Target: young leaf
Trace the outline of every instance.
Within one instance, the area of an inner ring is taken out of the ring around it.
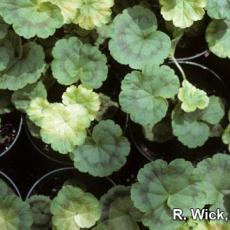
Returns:
[[[138,176],[138,182],[132,185],[131,192],[131,197],[134,203],[135,207],[144,213],[142,220],[143,224],[151,229],[160,229],[164,230],[177,229],[181,223],[172,220],[172,208],[182,208],[185,217],[190,214],[190,208],[203,208],[206,203],[206,195],[203,191],[203,187],[199,185],[201,181],[200,177],[194,177],[194,168],[190,162],[180,159],[176,159],[169,164],[161,160],[157,160],[150,163],[146,164],[144,168],[139,171]]]
[[[114,4],[114,0],[102,0],[92,1],[94,0],[87,1],[83,0],[79,0],[77,3],[77,12],[75,18],[72,22],[79,24],[79,26],[87,30],[90,30],[103,25],[109,22],[110,20],[111,12],[112,14],[111,8]]]
[[[75,0],[49,0],[51,3],[57,5],[60,9],[64,19],[64,23],[71,23],[74,19],[77,13],[77,8],[78,2]]]
[[[88,89],[83,87],[84,86],[79,85],[78,87],[74,86],[72,86],[68,87],[66,91],[62,96],[62,100],[63,104],[67,105],[76,104],[76,103],[81,105],[85,107],[90,115],[90,119],[93,120],[95,119],[100,108],[100,100],[99,95],[91,90]]]
[[[118,229],[115,227],[119,226],[119,229],[126,230],[131,225],[133,230],[139,229],[137,222],[141,220],[141,216],[142,216],[141,212],[135,208],[132,201],[131,202],[130,193],[130,188],[125,186],[117,185],[110,189],[107,193],[102,196],[100,200],[102,207],[102,216],[100,220],[100,222],[101,222],[105,223],[107,220],[107,224],[109,227],[109,229]]]
[[[42,73],[45,69],[45,63],[44,61],[45,57],[44,52],[41,46],[33,42],[28,42],[22,46],[22,52],[21,57],[17,57],[14,53],[13,45],[10,40],[6,40],[5,43],[8,55],[9,55],[9,60],[3,71],[0,72],[0,89],[4,89],[15,90],[21,89],[27,85],[27,84],[31,84],[35,82],[40,78]]]
[[[229,40],[230,36],[230,20],[213,20],[208,26],[206,32],[206,39],[208,43],[209,49],[216,55],[221,58],[230,58]]]
[[[230,152],[230,124],[229,124],[225,130],[222,136],[222,140],[224,144],[228,145],[228,149]],[[229,110],[228,117],[230,123],[230,113],[230,112]]]
[[[50,211],[51,201],[49,197],[42,195],[35,195],[31,197],[27,200],[27,201],[30,206],[31,212],[32,210],[33,220],[33,224],[31,228],[33,230],[46,230],[50,228],[51,226],[51,213]]]
[[[46,99],[47,97],[47,93],[46,89],[44,85],[40,80],[39,82],[29,85],[28,85],[22,89],[15,91],[12,96],[12,99],[11,99],[13,103],[17,109],[23,112],[26,112],[32,99],[37,98],[37,97]]]
[[[58,103],[49,104],[49,106],[45,107],[44,113],[42,117],[40,128],[41,128],[40,133],[42,139],[45,143],[50,144],[53,150],[57,151],[62,154],[67,154],[74,151],[77,145],[81,145],[85,142],[86,134],[86,130],[90,125],[90,118],[87,110],[82,105],[76,104],[66,106],[62,104]]]
[[[197,110],[191,113],[187,113],[182,110],[179,105],[176,106],[172,114],[172,125],[174,134],[178,139],[182,143],[190,148],[195,148],[204,145],[205,143],[211,135],[211,130],[212,126],[219,124],[225,113],[225,109],[223,101],[219,98],[215,96],[211,96],[209,104],[207,108],[203,110]]]
[[[24,203],[21,199],[14,195],[10,195],[0,199],[0,222],[1,230],[17,229],[30,230],[33,221],[31,212],[30,211],[29,206],[25,201]]]
[[[195,0],[197,1],[189,0],[177,0],[173,1],[169,0],[160,0],[161,8],[161,13],[166,21],[173,21],[173,23],[176,27],[185,28],[190,27],[193,23],[195,21],[201,20],[205,13],[204,7],[205,9],[207,2],[207,0]]]
[[[87,138],[84,145],[78,146],[74,152],[73,152],[71,157],[74,161],[74,166],[82,172],[87,172],[93,176],[97,176],[101,177],[110,175],[114,172],[119,170],[126,162],[126,158],[130,151],[130,145],[128,139],[122,135],[122,131],[119,125],[115,124],[112,120],[106,120],[101,122],[93,128],[92,137]]]
[[[130,115],[132,120],[144,126],[149,125],[153,126],[157,123],[163,118],[164,118],[168,109],[168,103],[167,99],[171,98],[177,94],[179,87],[179,80],[172,69],[167,66],[155,66],[152,71],[147,73],[134,71],[126,76],[122,82],[121,90],[122,90],[119,96],[119,99],[122,110]]]
[[[30,104],[26,111],[29,118],[34,124],[40,127],[41,127],[42,121],[44,117],[44,113],[49,106],[49,102],[46,99],[42,98],[33,98],[35,99],[31,100]]]
[[[208,0],[207,7],[207,12],[210,17],[214,19],[230,19],[230,1],[228,0]]]
[[[226,212],[230,209],[229,204],[225,202],[225,198],[230,196],[230,182],[228,179],[229,172],[230,168],[230,156],[226,154],[217,154],[210,158],[204,159],[204,160],[199,163],[198,163],[197,167],[195,171],[195,176],[199,176],[203,182],[204,185],[208,196],[207,202],[210,206],[210,211],[214,211],[218,208],[226,213],[225,215],[230,213]]]
[[[126,9],[114,19],[113,24],[113,32],[111,35],[111,39],[109,43],[109,47],[111,54],[115,60],[122,64],[128,65],[132,68],[137,69],[142,69],[146,66],[158,65],[162,63],[166,57],[167,58],[170,52],[171,44],[170,38],[164,33],[157,30],[157,20],[155,15],[152,11],[141,6],[134,6],[136,7]]]
[[[54,59],[51,66],[52,70],[54,76],[60,84],[66,85],[70,85],[79,81],[80,79],[83,86],[91,88],[98,88],[102,86],[102,82],[106,80],[108,72],[107,61],[106,56],[101,53],[97,48],[88,44],[82,44],[80,40],[76,37],[71,37],[67,39],[61,39],[56,43],[54,48],[52,52]]]
[[[182,88],[179,89],[178,96],[179,99],[182,103],[181,108],[186,112],[193,112],[197,109],[204,109],[208,106],[209,102],[209,97],[208,97],[206,92],[197,88],[189,82],[186,80],[184,80],[182,84]]]
[[[63,186],[61,190],[59,191],[57,196],[53,200],[51,206],[51,212],[53,215],[52,221],[57,230],[64,230],[68,225],[68,229],[75,230],[79,230],[82,228],[89,228],[93,226],[99,219],[101,214],[101,210],[99,202],[92,194],[84,192],[79,188],[67,185],[68,186]]]
[[[27,39],[37,36],[42,38],[46,38],[53,34],[57,28],[60,28],[64,22],[62,14],[60,9],[49,1],[41,0],[17,0],[17,2],[14,0],[1,0],[0,5],[0,14],[7,23],[13,25],[15,32],[21,36],[25,37]]]

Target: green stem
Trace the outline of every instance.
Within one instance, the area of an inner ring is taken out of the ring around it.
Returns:
[[[178,63],[177,59],[173,56],[171,56],[171,59],[174,63],[180,72],[184,80],[186,80],[186,76],[184,71],[180,64]]]
[[[180,40],[183,35],[182,33],[181,35],[176,38],[172,41],[172,46],[170,55],[171,59],[176,66],[180,72],[184,80],[186,80],[186,76],[184,71],[183,69],[175,57],[175,53],[177,45],[178,44]]]
[[[18,59],[20,60],[22,57],[23,53],[23,49],[22,40],[20,36],[19,39],[19,50]]]

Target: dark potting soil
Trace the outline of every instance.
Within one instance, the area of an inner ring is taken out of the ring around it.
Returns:
[[[7,151],[11,146],[17,137],[19,132],[20,132],[21,126],[21,114],[18,112],[12,112],[12,113],[1,115],[0,132],[0,155]]]
[[[108,178],[94,178],[86,174],[83,174],[74,169],[67,168],[62,170],[58,170],[46,176],[41,180],[37,183],[37,185],[32,189],[28,195],[29,196],[37,194],[40,194],[49,196],[50,198],[54,198],[62,187],[64,185],[74,185],[79,187],[83,190],[87,192],[89,192],[93,194],[98,198],[99,198],[104,194],[113,186],[114,186],[114,182]]]

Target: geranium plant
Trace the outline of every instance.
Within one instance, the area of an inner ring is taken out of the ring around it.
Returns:
[[[115,230],[139,230],[143,228],[167,230],[200,230],[229,229],[229,223],[206,220],[197,221],[192,219],[190,208],[214,210],[220,207],[230,218],[230,184],[228,178],[230,167],[230,134],[229,89],[219,67],[219,63],[228,63],[230,58],[229,40],[230,36],[230,0],[127,0],[0,0],[0,155],[9,148],[19,134],[22,115],[28,136],[35,147],[42,153],[47,150],[50,160],[54,154],[59,159],[59,163],[73,165],[79,178],[86,174],[95,181],[110,176],[117,182],[125,184],[112,187],[102,196],[88,192],[84,185],[67,182],[57,190],[55,196],[40,194],[31,196],[25,201],[15,195],[12,190],[0,180],[0,229],[7,230],[47,229],[58,230],[70,229]],[[177,53],[181,46],[192,33],[199,34],[199,38],[207,50],[193,56],[178,58]],[[183,221],[172,221],[172,213],[175,208],[181,208],[185,216]],[[150,149],[154,152],[147,163],[136,154]]]

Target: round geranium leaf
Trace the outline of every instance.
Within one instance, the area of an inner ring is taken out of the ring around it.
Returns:
[[[82,105],[76,104],[66,106],[58,103],[53,103],[55,104],[50,104],[45,108],[43,118],[42,116],[41,124],[40,129],[41,127],[40,134],[42,139],[45,143],[50,144],[53,150],[57,151],[62,154],[67,154],[73,151],[79,145],[83,144],[87,135],[86,130],[90,125],[90,120],[88,112]]]
[[[114,0],[96,0],[98,1],[91,0],[87,1],[83,0],[79,0],[77,3],[77,12],[73,22],[79,24],[79,26],[87,30],[90,30],[103,25],[109,22],[110,21],[110,17],[112,13],[111,8],[114,4]]]
[[[132,68],[137,69],[142,69],[146,66],[157,65],[163,63],[164,59],[167,58],[170,52],[171,44],[170,38],[164,33],[157,30],[157,24],[156,17],[152,11],[148,9],[141,6],[134,6],[136,7],[126,9],[114,19],[113,24],[113,32],[111,35],[111,39],[109,43],[109,47],[111,54],[119,63],[123,64],[128,65]]]
[[[191,163],[181,159],[178,159],[173,161],[169,164],[161,160],[157,160],[150,163],[146,164],[144,168],[139,171],[138,176],[138,182],[131,186],[131,197],[134,203],[135,207],[144,213],[142,220],[143,224],[147,226],[151,229],[164,229],[162,230],[176,229],[181,223],[172,220],[172,209],[179,208],[183,210],[184,216],[190,216],[190,207],[197,208],[203,208],[206,203],[206,195],[201,185],[201,181],[200,177],[194,177],[194,168]]]
[[[38,97],[41,98],[47,98],[47,93],[46,89],[44,85],[40,80],[39,82],[29,85],[28,85],[22,89],[15,91],[12,96],[12,101],[15,106],[17,109],[23,111],[21,112],[26,112],[30,103],[31,100]]]
[[[45,69],[45,64],[44,59],[45,57],[44,52],[41,46],[33,42],[28,42],[22,46],[23,51],[21,57],[16,57],[18,56],[11,57],[6,68],[1,72],[0,73],[0,89],[7,89],[15,91],[16,90],[24,88],[27,84],[31,84],[35,82],[40,78],[42,74]],[[14,48],[7,47],[8,51],[8,53],[12,54],[13,50],[12,49]]]
[[[210,206],[210,210],[214,211],[218,208],[226,213],[225,216],[229,215],[230,214],[226,212],[229,211],[229,202],[225,202],[225,198],[228,197],[229,200],[230,190],[230,182],[228,179],[229,172],[230,168],[230,156],[226,154],[217,154],[210,158],[204,159],[204,160],[199,163],[198,163],[197,167],[195,171],[195,176],[199,175],[203,181],[204,187],[205,185],[206,193],[208,194],[208,198],[207,202]]]
[[[126,159],[130,151],[130,145],[128,139],[122,135],[122,130],[119,125],[115,124],[112,120],[106,120],[99,122],[94,128],[92,133],[92,137],[87,137],[85,144],[78,147],[76,149],[72,154],[72,159],[74,160],[74,164],[76,168],[83,172],[87,172],[92,175],[101,177],[110,175],[114,172],[119,170],[126,162]]]
[[[100,219],[101,211],[100,204],[96,197],[89,193],[84,192],[79,188],[68,185],[67,186],[63,186],[61,190],[59,191],[57,196],[53,200],[51,206],[51,212],[53,216],[52,221],[57,230],[62,230],[67,228],[73,230],[79,230],[83,228],[89,228],[95,225],[95,223]]]
[[[208,106],[209,102],[209,97],[208,97],[206,92],[197,88],[189,82],[186,80],[184,80],[182,84],[182,88],[179,89],[178,97],[179,99],[182,103],[181,108],[186,112],[193,112],[197,109],[204,109]]]
[[[52,70],[54,76],[60,84],[66,85],[70,85],[79,81],[80,80],[83,86],[90,88],[99,88],[106,79],[108,72],[107,61],[106,56],[101,53],[97,48],[88,44],[84,44],[76,37],[71,37],[67,39],[62,39],[57,42],[52,52],[54,59],[51,66]]]
[[[74,19],[76,15],[77,11],[77,7],[78,3],[76,0],[51,0],[51,2],[59,7],[63,16],[64,20],[64,23],[71,23]]]
[[[22,201],[21,199],[14,195],[10,195],[0,199],[0,222],[1,230],[20,229],[26,230],[30,230],[33,221],[31,212],[28,204],[27,203]]]
[[[117,218],[117,215],[121,216],[120,217],[129,215],[128,216],[134,221],[140,221],[142,215],[140,211],[135,208],[131,200],[130,195],[130,187],[128,187],[121,185],[117,185],[113,187],[107,192],[107,193],[102,196],[100,200],[102,207],[102,212],[101,221],[103,222],[109,219],[111,220]]]
[[[230,50],[228,44],[230,36],[230,20],[213,20],[208,26],[206,32],[206,39],[208,43],[209,48],[211,51],[212,52],[219,57],[224,58],[230,58]]]
[[[176,27],[185,28],[190,27],[193,23],[195,21],[201,20],[205,13],[204,7],[205,9],[207,2],[207,0],[195,0],[197,1],[189,0],[177,0],[173,1],[169,0],[160,0],[161,8],[161,13],[166,21],[173,21],[173,23]]]
[[[230,1],[228,0],[208,0],[207,7],[207,12],[210,17],[214,19],[226,19],[224,18],[230,19]]]
[[[37,36],[42,38],[46,38],[53,34],[57,28],[59,28],[63,25],[64,21],[62,16],[61,11],[57,6],[51,3],[51,1],[39,0],[33,1],[35,0],[18,0],[16,5],[14,0],[2,0],[0,3],[0,14],[7,23],[12,25],[16,33],[28,39]]]
[[[26,201],[29,203],[31,211],[32,211],[33,219],[33,224],[31,229],[34,230],[46,230],[50,228],[51,226],[51,213],[50,211],[51,201],[49,197],[42,195],[35,195],[31,197]]]
[[[167,98],[170,98],[176,95],[178,91],[180,83],[178,78],[170,67],[166,66],[155,66],[152,71],[148,71],[148,73],[140,72],[135,71],[127,75],[122,82],[121,90],[122,90],[119,96],[119,100],[123,111],[130,114],[132,120],[142,125],[149,125],[153,126],[157,123],[163,118],[164,118],[168,109],[168,103]]]
[[[78,87],[74,86],[72,86],[68,87],[66,91],[63,95],[62,98],[63,104],[67,105],[76,104],[76,103],[81,105],[85,107],[88,111],[90,115],[90,119],[93,120],[95,119],[100,108],[100,99],[98,94],[94,92],[90,89],[84,88],[83,86],[79,85]]]
[[[42,98],[35,98],[30,102],[29,106],[26,111],[28,116],[31,122],[32,121],[36,125],[40,127],[42,122],[43,116],[44,118],[44,113],[45,111],[49,105],[49,103],[46,99]]]
[[[212,126],[217,125],[221,120],[224,116],[225,112],[224,102],[219,98],[215,96],[211,96],[210,99],[209,104],[207,108],[203,110],[196,110],[195,112],[187,113],[182,110],[179,105],[176,106],[172,114],[172,126],[174,135],[178,138],[179,141],[190,148],[195,148],[204,145],[205,143],[212,134]]]

